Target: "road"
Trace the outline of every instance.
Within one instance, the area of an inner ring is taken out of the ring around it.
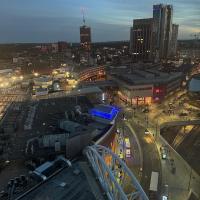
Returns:
[[[162,173],[161,172],[160,158],[159,153],[155,144],[154,138],[150,136],[146,136],[144,133],[145,131],[145,127],[136,123],[133,119],[124,120],[120,119],[122,120],[117,122],[117,126],[119,127],[120,132],[122,132],[124,138],[129,138],[131,145],[131,158],[126,158],[126,163],[129,168],[133,172],[136,177],[141,183],[142,187],[148,196],[148,192],[150,184],[151,172],[154,171],[159,172],[160,176],[159,177],[159,184],[160,186]],[[162,188],[158,187],[159,194]]]
[[[146,193],[148,194],[148,192],[150,184],[151,173],[152,171],[159,172],[159,183],[161,183],[161,179],[162,175],[161,171],[160,158],[159,153],[155,144],[154,138],[149,135],[146,136],[144,133],[145,132],[145,128],[141,125],[136,124],[132,119],[131,121],[126,123],[130,130],[136,134],[140,144],[142,148],[143,162],[143,171],[142,175],[141,184]],[[162,188],[158,188],[159,194],[161,189]]]
[[[179,200],[181,199],[186,200],[190,191],[194,191],[194,192],[198,193],[198,188],[200,187],[200,183],[199,180],[196,175],[192,170],[191,172],[191,168],[187,166],[182,158],[172,149],[171,148],[170,155],[167,160],[168,161],[162,160],[161,161],[161,170],[163,175],[162,180],[160,185],[164,186],[166,184],[170,185],[169,186],[169,197],[174,200]],[[161,140],[160,139],[159,134],[159,130],[158,121],[155,125],[155,120],[151,121],[151,117],[146,124],[146,119],[141,116],[145,114],[140,114],[136,113],[134,120],[136,124],[137,123],[139,122],[146,128],[155,136],[156,140],[156,141],[153,145],[155,148],[160,149],[161,145],[169,145]],[[176,173],[174,174],[172,173],[171,168],[169,161],[169,159],[173,159],[175,164],[176,169]],[[141,145],[143,150],[145,150],[149,147],[145,147],[141,139],[141,135],[138,134],[138,138],[140,138]],[[145,165],[145,157],[144,159],[144,167],[149,164],[147,162]],[[157,117],[157,121],[161,120]],[[160,190],[162,194],[162,187]],[[173,119],[171,123],[174,123]],[[135,127],[137,126],[133,125],[135,129]],[[151,151],[150,148],[149,151]]]

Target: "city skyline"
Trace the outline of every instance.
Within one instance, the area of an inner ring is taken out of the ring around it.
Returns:
[[[92,42],[124,40],[129,40],[130,28],[133,22],[133,19],[146,18],[152,17],[153,4],[163,3],[164,4],[172,4],[174,9],[173,20],[174,24],[179,24],[179,35],[178,39],[192,39],[191,33],[200,32],[199,23],[200,14],[199,13],[199,6],[197,0],[194,0],[189,2],[185,0],[179,0],[175,3],[171,1],[156,2],[151,0],[145,1],[143,0],[136,4],[136,3],[130,0],[124,0],[126,1],[118,0],[117,1],[111,0],[107,1],[103,0],[101,2],[88,0],[84,1],[78,0],[74,2],[67,0],[61,0],[57,1],[49,0],[44,0],[40,3],[38,0],[34,1],[17,0],[11,3],[11,0],[2,0],[0,8],[0,24],[1,28],[0,33],[0,43],[29,42],[55,42],[59,40],[64,40],[70,42],[79,42],[79,28],[82,23],[82,17],[81,8],[85,7],[86,24],[91,27],[92,37]]]

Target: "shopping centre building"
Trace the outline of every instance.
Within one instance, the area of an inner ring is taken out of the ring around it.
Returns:
[[[129,104],[133,105],[137,105],[150,104],[154,102],[160,102],[168,95],[172,93],[181,87],[182,83],[183,77],[182,73],[176,72],[166,73],[151,69],[147,70],[133,70],[125,67],[123,68],[119,68],[108,72],[107,77],[112,80],[116,82],[118,86],[118,90],[117,92],[120,99]]]

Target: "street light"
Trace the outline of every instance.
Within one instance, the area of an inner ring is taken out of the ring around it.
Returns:
[[[35,72],[34,75],[35,77],[39,76],[39,73]]]

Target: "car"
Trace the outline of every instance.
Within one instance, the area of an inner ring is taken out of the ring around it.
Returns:
[[[185,113],[183,112],[178,115],[180,116],[188,116],[188,113]]]
[[[119,158],[122,159],[123,159],[123,153],[119,153]]]
[[[148,129],[147,128],[145,131],[145,135],[151,134],[150,133]]]
[[[130,148],[130,142],[129,138],[125,138],[124,140],[126,148]]]
[[[166,159],[167,157],[167,148],[163,146],[161,148],[160,146],[161,157],[162,159]]]
[[[168,105],[171,109],[173,107],[173,103],[169,103]]]
[[[149,109],[147,108],[145,108],[141,110],[143,111],[141,112],[145,113],[149,113]]]
[[[126,158],[130,158],[131,156],[131,154],[130,149],[126,149]]]
[[[164,185],[163,189],[162,200],[168,200],[169,192],[168,185],[166,185],[168,184]]]

